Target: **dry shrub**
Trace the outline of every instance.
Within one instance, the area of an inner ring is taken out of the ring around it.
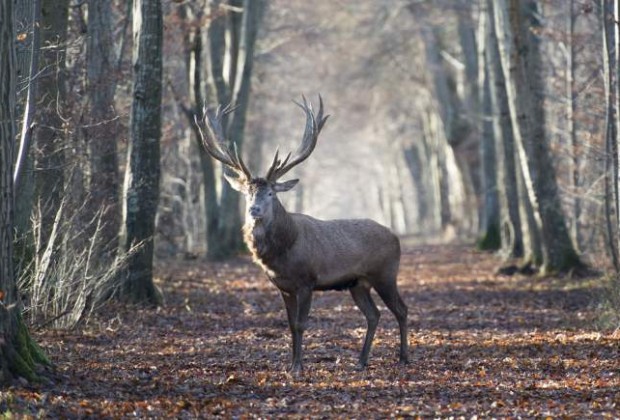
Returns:
[[[24,254],[18,264],[19,273],[18,286],[21,293],[25,318],[32,327],[36,329],[46,326],[65,329],[74,328],[85,321],[114,295],[119,287],[122,273],[130,256],[137,250],[138,246],[125,253],[104,251],[112,249],[116,250],[116,244],[103,244],[101,232],[104,226],[103,211],[98,211],[92,220],[84,220],[86,212],[84,205],[73,211],[67,211],[67,200],[64,198],[57,212],[46,245],[41,242],[41,221],[40,212],[35,212],[33,219],[33,239],[31,248],[39,251]]]

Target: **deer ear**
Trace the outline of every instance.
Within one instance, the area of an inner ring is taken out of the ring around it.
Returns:
[[[275,183],[273,187],[274,191],[277,192],[284,192],[288,191],[294,187],[299,181],[299,179],[293,179],[295,180],[291,180],[280,183]]]
[[[224,176],[227,181],[233,189],[242,193],[246,193],[248,191],[248,187],[247,182],[245,178],[239,177],[234,177],[224,173]]]

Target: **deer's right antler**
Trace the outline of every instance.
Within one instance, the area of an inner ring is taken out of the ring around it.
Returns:
[[[238,176],[248,180],[252,179],[252,175],[240,156],[237,146],[234,142],[232,151],[228,146],[223,134],[222,121],[223,117],[233,112],[235,108],[228,105],[223,108],[219,106],[214,113],[208,110],[206,105],[203,110],[203,118],[201,119],[195,116],[195,122],[200,132],[202,143],[206,151],[214,158],[221,162],[233,171]]]
[[[283,161],[280,160],[278,150],[266,175],[268,181],[274,182],[288,172],[288,171],[308,158],[316,146],[319,134],[330,115],[323,116],[323,101],[319,94],[319,108],[318,115],[315,117],[312,105],[307,102],[306,98],[302,94],[302,103],[294,102],[303,110],[306,115],[306,124],[303,137],[301,144],[290,162],[291,154],[290,152]]]

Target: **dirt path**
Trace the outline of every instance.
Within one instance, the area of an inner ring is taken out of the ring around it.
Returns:
[[[81,332],[42,332],[38,338],[57,365],[52,384],[13,389],[0,395],[0,413],[7,409],[16,414],[61,416],[190,418],[197,417],[331,417],[354,418],[481,416],[532,417],[570,415],[579,418],[620,414],[620,335],[596,331],[592,326],[592,285],[563,287],[560,280],[494,276],[497,259],[462,246],[413,247],[404,253],[400,279],[401,289],[410,309],[411,364],[404,368],[396,364],[398,339],[395,318],[384,308],[367,371],[358,371],[355,364],[365,329],[365,321],[346,292],[317,293],[305,341],[305,374],[296,380],[284,372],[289,360],[289,335],[282,303],[276,290],[246,258],[216,265],[185,261],[167,262],[159,267],[158,283],[166,295],[166,306],[157,310],[112,310]]]

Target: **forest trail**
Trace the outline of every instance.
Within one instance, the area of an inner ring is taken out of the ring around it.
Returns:
[[[347,292],[316,293],[305,339],[305,373],[296,379],[284,372],[290,359],[289,334],[284,308],[277,290],[246,257],[215,265],[196,261],[165,261],[159,265],[157,282],[165,294],[166,305],[158,309],[113,308],[79,332],[44,331],[34,334],[56,364],[51,383],[14,388],[0,394],[0,412],[58,417],[261,418],[287,417],[358,418],[480,416],[534,417],[567,415],[584,418],[620,414],[620,333],[597,331],[593,325],[595,294],[592,282],[580,281],[566,287],[566,280],[495,276],[499,261],[491,254],[475,252],[470,246],[433,246],[405,248],[399,280],[401,290],[409,307],[411,362],[406,368],[397,365],[398,335],[396,321],[384,306],[367,371],[357,371],[356,364],[366,324]]]

